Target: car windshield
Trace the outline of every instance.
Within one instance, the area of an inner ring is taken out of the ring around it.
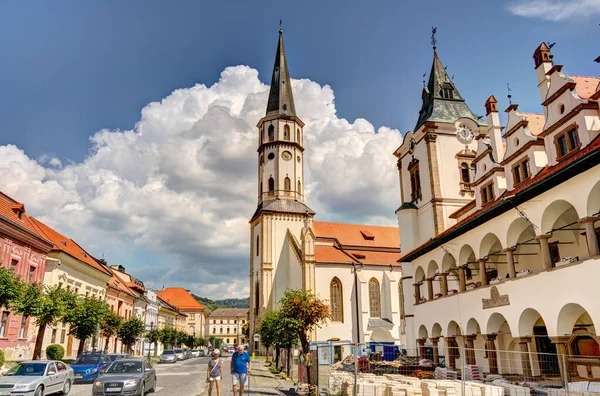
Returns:
[[[126,355],[110,355],[110,360],[114,362],[115,360],[128,358],[130,356]]]
[[[176,353],[172,350],[165,350],[163,353],[163,355],[171,355]]]
[[[4,374],[6,376],[43,376],[47,365],[46,363],[19,363],[13,367]]]
[[[79,357],[78,357],[73,364],[78,365],[93,365],[97,364],[99,360],[99,356],[84,355]]]
[[[106,373],[116,374],[121,373],[142,373],[142,362],[136,361],[116,361],[110,365],[106,371]]]
[[[178,353],[183,353],[183,350],[181,349],[176,349],[175,352]]]

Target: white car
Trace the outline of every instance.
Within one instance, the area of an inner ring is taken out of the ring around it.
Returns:
[[[193,350],[191,350],[191,356],[194,357],[200,357],[200,351],[195,349]]]
[[[70,392],[72,384],[75,378],[74,371],[64,363],[60,361],[26,361],[17,364],[11,368],[0,377],[0,396],[7,396],[19,394],[38,396],[48,395],[56,393],[66,395]]]

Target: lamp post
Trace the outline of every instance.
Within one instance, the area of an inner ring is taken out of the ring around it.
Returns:
[[[150,349],[151,343],[149,339],[148,340],[148,361],[150,361]],[[154,323],[152,320],[150,323],[150,331],[153,331],[154,327]]]

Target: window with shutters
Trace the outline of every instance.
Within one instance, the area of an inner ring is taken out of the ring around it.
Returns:
[[[343,322],[343,294],[341,281],[336,277],[331,280],[330,287],[330,293],[331,313],[333,322]]]
[[[380,288],[379,281],[375,278],[371,278],[369,282],[369,290],[370,312],[370,317],[375,318],[381,318],[381,309]]]

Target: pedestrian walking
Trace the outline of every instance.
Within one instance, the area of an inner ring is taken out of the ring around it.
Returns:
[[[219,349],[215,349],[212,353],[212,358],[209,360],[207,370],[207,381],[209,384],[209,390],[208,395],[211,396],[212,392],[213,386],[216,387],[216,392],[217,396],[220,396],[220,383],[222,375],[222,366],[220,358],[220,353]]]
[[[233,388],[233,396],[238,396],[237,389],[239,385],[239,396],[243,396],[244,388],[248,383],[248,377],[251,371],[251,360],[248,354],[244,350],[244,346],[240,344],[237,348],[237,351],[232,355],[231,362],[231,369]]]

